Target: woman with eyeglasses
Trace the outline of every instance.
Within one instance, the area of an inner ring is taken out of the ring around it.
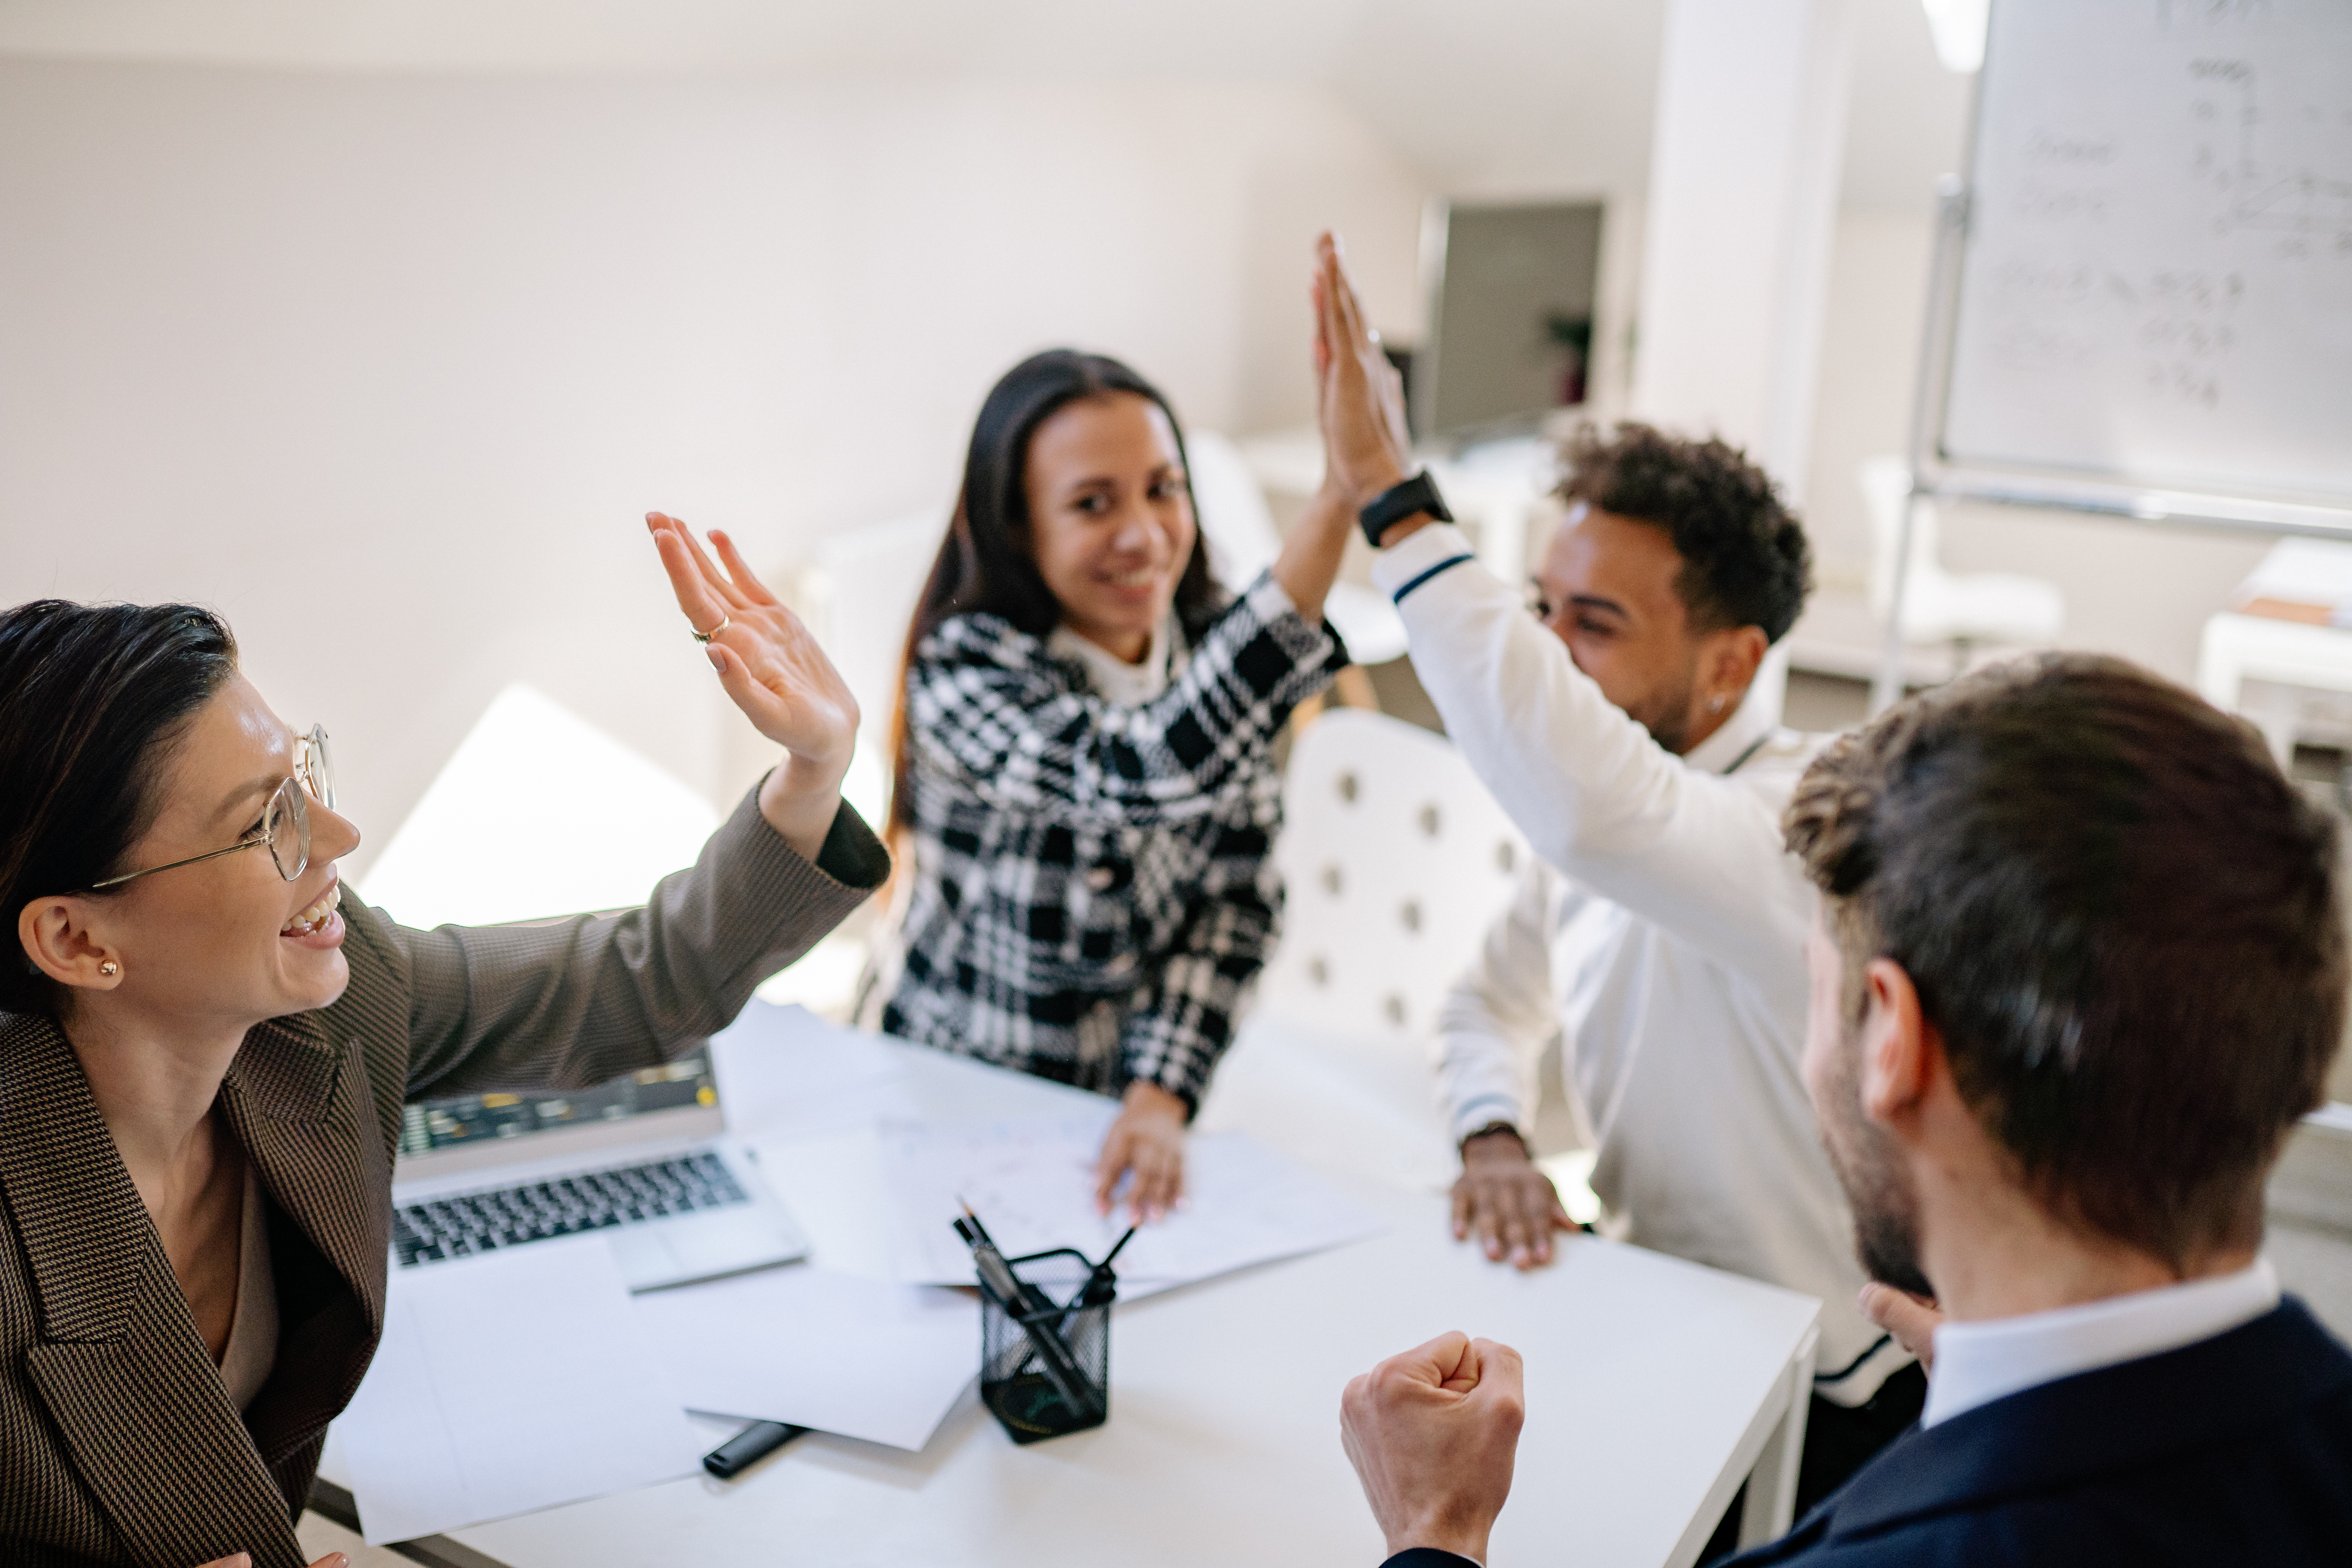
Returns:
[[[1096,1206],[1155,1218],[1181,1196],[1186,1129],[1231,1038],[1234,1018],[1271,946],[1284,893],[1269,856],[1280,818],[1280,782],[1271,748],[1294,707],[1328,684],[1348,656],[1322,616],[1355,515],[1336,489],[1316,498],[1266,574],[1231,595],[1213,581],[1193,510],[1180,427],[1164,396],[1129,368],[1104,356],[1053,350],[1015,365],[986,397],[971,435],[958,507],[908,634],[891,817],[907,870],[862,989],[859,1022],[910,1039],[1117,1097],[1120,1105],[1098,1150],[1092,1179]]]
[[[856,702],[809,635],[716,533],[723,574],[678,522],[648,518],[680,605],[730,696],[784,757],[687,869],[663,879],[644,909],[520,928],[408,930],[343,894],[335,865],[360,836],[337,812],[324,731],[290,731],[240,671],[228,627],[202,608],[33,603],[0,612],[0,888],[16,942],[0,959],[0,1562],[299,1565],[296,1533],[328,1425],[368,1367],[383,1319],[392,1168],[404,1100],[493,1089],[585,1088],[685,1052],[732,1020],[758,982],[803,953],[883,881],[888,857],[838,795],[856,732]]]

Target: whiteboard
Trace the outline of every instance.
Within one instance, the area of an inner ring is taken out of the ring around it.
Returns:
[[[2037,471],[2077,479],[2344,506],[2352,502],[2352,0],[1995,0],[1981,79],[1937,455],[1953,467]]]

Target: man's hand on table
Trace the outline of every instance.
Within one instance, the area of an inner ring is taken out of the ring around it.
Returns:
[[[1553,1256],[1552,1233],[1575,1228],[1549,1177],[1533,1162],[1517,1132],[1500,1128],[1468,1138],[1463,1145],[1464,1169],[1451,1194],[1454,1238],[1462,1241],[1475,1233],[1487,1258],[1527,1269],[1548,1263]]]
[[[1510,1347],[1451,1332],[1386,1361],[1348,1384],[1341,1405],[1343,1445],[1362,1485],[1391,1555],[1416,1547],[1434,1548],[1485,1562],[1492,1526],[1507,1499],[1524,1413],[1523,1367],[1519,1355]]]

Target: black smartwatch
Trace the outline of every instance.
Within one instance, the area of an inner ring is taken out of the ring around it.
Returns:
[[[1360,523],[1367,539],[1375,549],[1380,548],[1382,535],[1392,524],[1423,512],[1440,521],[1451,523],[1454,520],[1429,474],[1425,469],[1388,489],[1360,510]]]

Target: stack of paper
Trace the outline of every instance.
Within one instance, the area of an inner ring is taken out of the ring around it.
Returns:
[[[383,1338],[368,1375],[337,1424],[367,1542],[383,1544],[650,1484],[696,1471],[703,1444],[684,1414],[667,1365],[654,1353],[604,1237],[589,1236],[392,1271]]]
[[[866,1280],[797,1265],[637,1298],[639,1314],[674,1371],[677,1395],[688,1408],[709,1414],[779,1421],[909,1450],[920,1450],[977,1372],[981,1335],[977,1300],[968,1293]]]
[[[1100,1115],[964,1125],[903,1125],[883,1131],[884,1164],[898,1201],[899,1274],[907,1281],[969,1284],[974,1277],[970,1255],[950,1224],[968,1203],[1008,1257],[1067,1247],[1099,1260],[1128,1227],[1127,1212],[1096,1213],[1094,1159],[1115,1110],[1108,1106]],[[1336,1247],[1378,1233],[1381,1223],[1368,1211],[1242,1132],[1194,1135],[1186,1142],[1183,1203],[1176,1214],[1144,1228],[1118,1256],[1119,1295],[1129,1299],[1264,1262]]]

